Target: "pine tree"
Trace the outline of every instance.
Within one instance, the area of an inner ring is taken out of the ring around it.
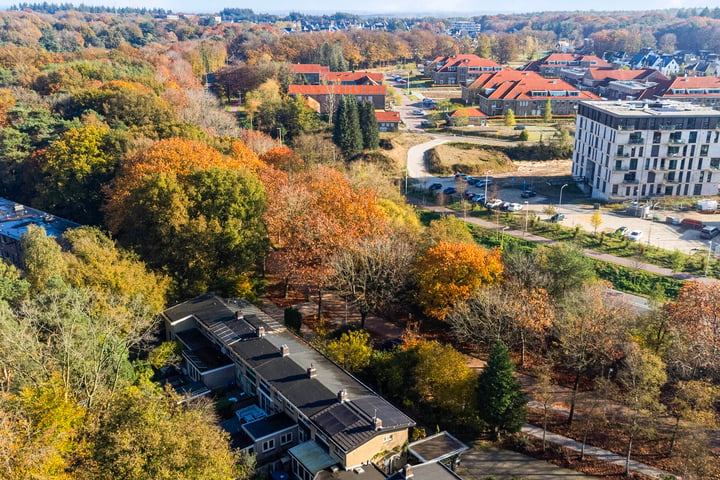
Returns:
[[[527,411],[526,406],[527,400],[515,375],[515,368],[510,359],[507,346],[499,340],[493,348],[485,368],[479,377],[477,390],[479,415],[492,431],[496,438],[508,433],[516,433],[521,429],[526,420]]]
[[[377,120],[375,114],[375,109],[373,103],[368,101],[364,101],[359,104],[359,120],[362,133],[364,149],[377,149],[379,145],[379,141]]]
[[[357,101],[355,97],[349,96],[343,96],[340,100],[335,116],[333,140],[347,158],[353,157],[362,151],[363,145],[363,139],[359,119]]]
[[[504,116],[504,125],[507,126],[515,126],[516,122],[516,121],[513,109],[508,108],[505,113]]]
[[[543,114],[543,121],[548,122],[552,121],[553,116],[552,115],[552,103],[550,98],[548,98],[546,102],[545,108]]]

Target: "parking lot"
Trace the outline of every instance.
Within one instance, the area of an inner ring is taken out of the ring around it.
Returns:
[[[666,218],[670,216],[697,219],[707,225],[720,227],[720,214],[710,214],[693,211],[682,211],[652,210],[647,219],[616,212],[606,208],[600,208],[602,222],[597,232],[613,232],[622,227],[627,227],[628,232],[637,231],[643,232],[638,242],[649,245],[690,254],[700,251],[707,251],[711,241],[701,238],[699,230],[666,223]],[[549,216],[545,211],[548,205],[553,205],[558,212],[564,214],[565,218],[560,223],[564,226],[572,228],[578,225],[586,231],[594,231],[592,217],[596,207],[590,198],[565,197],[565,202],[559,206],[559,188],[543,184],[535,185],[520,182],[516,183],[507,178],[493,180],[487,188],[487,200],[500,199],[505,202],[521,204],[521,209],[514,214],[524,215],[526,210],[544,220],[548,220]],[[435,190],[440,194],[449,187],[453,187],[457,190],[452,194],[453,198],[458,198],[466,193],[480,196],[486,192],[485,185],[476,186],[470,185],[461,178],[449,177],[431,177],[417,185],[426,189],[435,184],[440,184],[440,188]],[[713,238],[712,248],[716,256],[720,256],[720,236]],[[522,194],[525,189],[533,189],[537,194],[529,198],[523,198]],[[475,178],[483,180],[483,175]]]

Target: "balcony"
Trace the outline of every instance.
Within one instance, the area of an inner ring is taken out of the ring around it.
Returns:
[[[632,144],[636,145],[639,144],[643,144],[645,143],[645,139],[641,137],[639,138],[635,138],[631,137],[628,142],[628,144]]]
[[[624,171],[628,171],[630,170],[629,166],[622,166],[618,167],[616,166],[612,169],[617,172]]]
[[[623,179],[622,182],[624,184],[634,184],[636,185],[640,183],[639,180],[635,179]]]
[[[684,144],[686,143],[685,140],[681,139],[676,139],[670,138],[669,141],[670,144]]]

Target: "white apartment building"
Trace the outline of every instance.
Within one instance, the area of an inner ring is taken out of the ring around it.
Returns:
[[[635,200],[658,196],[696,196],[717,195],[720,181],[720,110],[687,103],[650,101],[588,102],[579,102],[578,108],[572,170],[573,176],[581,180],[585,190],[595,199],[610,201]]]

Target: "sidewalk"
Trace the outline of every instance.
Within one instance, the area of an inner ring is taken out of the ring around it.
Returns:
[[[585,444],[585,454],[602,460],[606,462],[618,465],[624,467],[626,461],[625,457],[603,449]],[[582,443],[561,435],[547,431],[546,436],[546,441],[569,449],[578,452],[582,451]],[[651,477],[658,478],[667,477],[673,475],[668,472],[654,468],[639,462],[632,460],[629,463],[630,470],[634,472],[638,472]],[[541,439],[543,435],[543,429],[529,424],[525,424],[522,429],[522,433]]]
[[[595,251],[590,249],[583,249],[584,253],[590,257],[630,268],[641,270],[658,275],[674,278],[680,280],[696,280],[704,282],[711,282],[715,280],[713,279],[684,272],[675,272],[670,269],[639,261],[637,259],[620,257]],[[427,210],[448,215],[452,215],[469,223],[493,230],[497,230],[497,226],[495,223],[472,217],[463,218],[463,214],[442,206],[434,206],[430,205],[420,206],[418,202],[413,199],[408,198],[408,202]],[[508,229],[504,230],[504,234],[514,237],[546,245],[557,245],[563,242],[557,241],[519,230]]]

